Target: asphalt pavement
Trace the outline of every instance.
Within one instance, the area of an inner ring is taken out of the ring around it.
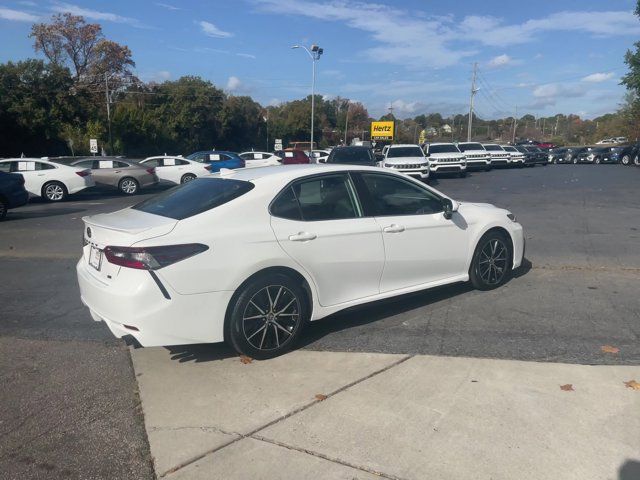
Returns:
[[[583,364],[640,364],[640,301],[637,294],[640,280],[640,204],[638,200],[640,169],[615,165],[560,165],[534,168],[472,173],[466,179],[444,178],[433,180],[432,185],[460,201],[487,202],[511,209],[525,228],[528,264],[503,288],[490,292],[477,292],[461,284],[372,304],[335,315],[308,327],[302,346],[308,350],[477,357]],[[144,199],[149,193],[133,198],[87,192],[60,204],[34,203],[12,212],[0,226],[0,324],[0,376],[4,387],[0,392],[0,470],[5,478],[148,478],[154,477],[138,396],[138,388],[127,347],[122,340],[113,339],[105,325],[93,322],[79,301],[74,266],[81,248],[81,216],[117,210]],[[199,362],[232,355],[223,345],[174,346],[169,350],[175,362]],[[606,344],[620,350],[614,354],[601,350]]]

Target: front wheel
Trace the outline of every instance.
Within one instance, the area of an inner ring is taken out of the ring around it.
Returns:
[[[576,164],[578,163],[578,159],[576,156],[575,158],[573,158],[572,162],[574,163],[572,164]]]
[[[469,272],[470,280],[472,284],[476,289],[483,290],[490,290],[498,287],[505,283],[511,272],[511,263],[512,253],[506,238],[503,233],[496,231],[490,231],[481,238],[476,247]]]
[[[595,160],[595,164],[600,164],[601,162],[601,160],[598,156]]]
[[[640,166],[640,155],[639,157],[638,155],[634,157],[634,162],[633,162],[635,166]]]
[[[67,195],[67,190],[65,186],[61,182],[54,181],[46,183],[43,187],[42,190],[43,197],[48,201],[53,202],[59,202],[65,199]]]
[[[274,273],[258,277],[244,285],[234,298],[226,326],[226,339],[237,352],[256,359],[266,359],[278,356],[290,350],[295,344],[309,318],[310,310],[305,292],[299,283],[288,276],[280,273]]]
[[[127,177],[120,180],[118,187],[121,192],[127,195],[133,195],[137,193],[139,189],[139,184],[135,179]]]
[[[631,161],[631,159],[630,155],[626,154],[622,157],[621,162],[622,164],[626,166],[630,165]]]

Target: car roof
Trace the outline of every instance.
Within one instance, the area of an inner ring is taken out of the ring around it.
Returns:
[[[447,145],[456,145],[452,142],[436,142],[427,144],[429,146]]]
[[[417,144],[392,144],[394,145],[389,145],[389,148],[408,147],[415,147],[419,148],[421,147]]]
[[[387,172],[377,167],[372,167],[355,165],[337,164],[300,164],[296,165],[284,165],[235,169],[231,170],[225,169],[211,176],[253,182],[269,181],[271,180],[288,182],[304,176],[323,173],[341,172],[358,170],[359,171],[368,171],[390,173],[395,172]]]

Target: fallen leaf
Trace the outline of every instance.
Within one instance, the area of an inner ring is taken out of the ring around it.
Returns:
[[[574,391],[573,385],[571,384],[560,385],[560,389],[564,391]]]
[[[326,399],[327,397],[326,395],[322,394],[316,394],[315,397],[318,401],[322,401]]]
[[[252,362],[253,360],[252,358],[244,355],[240,355],[240,359],[241,363],[246,364],[248,364]]]
[[[640,390],[640,383],[635,380],[631,380],[627,382],[622,382],[627,386],[625,387],[630,388],[634,390]]]
[[[604,353],[610,353],[615,354],[619,353],[619,348],[609,345],[605,345],[601,347],[601,351]]]

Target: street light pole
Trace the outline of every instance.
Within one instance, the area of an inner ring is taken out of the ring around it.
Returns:
[[[348,117],[349,113],[350,101],[347,101],[346,115],[345,118],[345,128],[344,143],[345,147],[347,145],[347,141],[348,123]]]
[[[320,59],[320,57],[323,53],[323,49],[316,45],[312,45],[310,50],[303,46],[295,45],[291,47],[292,49],[303,48],[309,55],[312,61],[312,79],[311,102],[311,118],[310,149],[310,153],[314,148],[314,129],[315,107],[315,91],[316,69],[316,61]]]

